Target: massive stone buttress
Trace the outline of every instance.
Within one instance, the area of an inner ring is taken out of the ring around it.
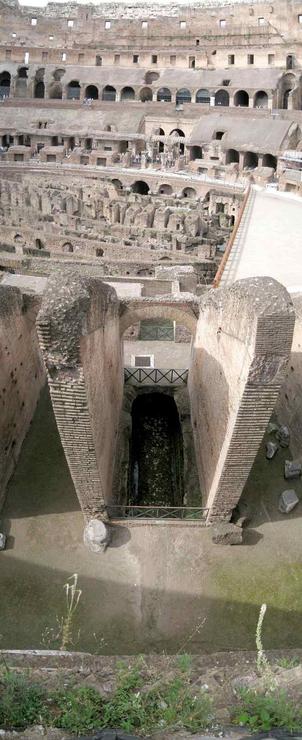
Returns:
[[[69,467],[82,510],[87,517],[98,516],[106,519],[106,504],[109,499],[112,486],[113,466],[120,411],[122,402],[123,376],[119,335],[118,299],[114,290],[97,278],[83,277],[71,270],[68,274],[58,273],[50,278],[37,320],[37,329],[46,367],[54,413]]]
[[[192,420],[199,474],[206,505],[209,509],[209,521],[229,518],[240,497],[276,402],[284,379],[292,344],[295,315],[291,299],[286,289],[276,281],[267,277],[256,277],[238,281],[229,288],[212,289],[201,302],[199,319],[195,337],[193,359],[189,377],[189,391],[191,400]]]

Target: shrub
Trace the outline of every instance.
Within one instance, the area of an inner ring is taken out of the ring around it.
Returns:
[[[281,728],[291,732],[302,731],[302,711],[301,707],[296,705],[283,691],[264,694],[260,694],[255,691],[247,690],[240,691],[241,705],[234,709],[232,722],[235,724],[248,727],[251,731],[268,731],[274,728]]]

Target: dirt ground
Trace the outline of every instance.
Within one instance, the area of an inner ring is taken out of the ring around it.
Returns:
[[[288,485],[283,478],[283,463],[289,451],[281,450],[273,461],[266,461],[263,446],[259,453],[244,493],[252,512],[251,523],[245,532],[243,546],[227,547],[212,545],[210,529],[199,525],[164,523],[114,526],[112,544],[103,555],[87,552],[82,540],[83,520],[61,446],[47,392],[43,393],[31,429],[25,441],[15,475],[10,482],[6,504],[2,513],[1,528],[9,534],[7,551],[1,552],[0,585],[1,591],[0,628],[2,648],[57,648],[59,643],[54,639],[59,621],[65,610],[64,584],[73,573],[78,573],[78,583],[82,593],[74,624],[72,649],[111,655],[143,653],[177,653],[186,652],[199,654],[238,649],[246,650],[255,648],[255,631],[261,604],[266,602],[267,610],[263,627],[263,641],[267,649],[302,649],[301,615],[302,607],[302,548],[301,527],[302,503],[288,516],[278,513],[278,496]],[[294,487],[302,498],[302,487],[299,481]]]

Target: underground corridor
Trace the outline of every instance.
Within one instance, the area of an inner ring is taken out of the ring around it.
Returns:
[[[174,398],[169,395],[158,392],[139,394],[134,400],[132,406],[132,432],[130,444],[130,457],[128,491],[128,500],[130,505],[147,506],[183,506],[184,487],[183,482],[183,443],[181,427],[178,412]]]

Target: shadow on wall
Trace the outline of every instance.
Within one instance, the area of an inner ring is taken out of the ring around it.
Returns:
[[[216,572],[216,586],[222,594],[228,592],[228,596],[215,597],[204,594],[191,594],[181,590],[175,585],[173,589],[141,587],[133,583],[124,584],[107,579],[90,577],[79,572],[79,585],[83,594],[74,623],[74,636],[81,632],[72,649],[116,655],[167,651],[174,654],[182,649],[185,641],[187,652],[196,653],[235,649],[255,649],[255,632],[260,606],[263,600],[274,600],[273,592],[279,592],[283,582],[282,607],[269,605],[263,631],[263,641],[265,648],[281,649],[302,647],[301,628],[301,614],[298,602],[299,586],[296,580],[296,598],[286,580],[284,568],[278,564],[266,567],[266,576],[255,573],[252,580],[245,572],[244,580],[233,578],[234,571],[230,574],[221,557]],[[70,572],[18,560],[10,556],[5,560],[0,573],[1,592],[6,595],[1,607],[0,628],[3,649],[42,648],[46,629],[57,626],[57,618],[64,611],[64,598],[63,585],[70,576]],[[241,597],[229,598],[231,583],[234,594]],[[22,620],[15,619],[22,609]]]
[[[81,510],[69,471],[54,416],[47,384],[41,394],[34,417],[22,447],[20,457],[15,472],[8,485],[6,497],[2,512],[2,517],[17,518],[52,514]]]
[[[229,403],[229,388],[222,365],[211,355],[202,348],[194,348],[191,367],[189,374],[189,392],[191,403],[191,415],[196,451],[196,458],[200,465],[200,461],[206,457],[208,461],[207,468],[207,479],[203,480],[205,470],[201,470],[201,491],[209,490],[215,474],[218,460],[227,430]],[[213,391],[216,388],[214,409],[212,403]],[[202,364],[204,369],[202,374],[198,371]],[[214,415],[217,423],[213,425],[213,415]],[[207,505],[205,500],[202,505]]]

